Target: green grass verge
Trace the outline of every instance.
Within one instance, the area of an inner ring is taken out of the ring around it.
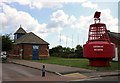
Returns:
[[[117,62],[110,62],[111,66],[109,67],[92,67],[88,66],[89,62],[89,60],[87,59],[82,58],[78,58],[74,59],[75,58],[70,59],[72,58],[67,58],[53,57],[49,57],[49,59],[43,60],[32,60],[35,61],[43,63],[55,64],[67,66],[76,67],[81,68],[90,69],[98,71],[106,71],[111,70],[109,71],[114,70],[120,70],[120,64]]]

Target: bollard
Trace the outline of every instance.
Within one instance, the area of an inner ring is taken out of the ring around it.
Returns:
[[[45,65],[43,65],[42,68],[42,77],[45,77]]]

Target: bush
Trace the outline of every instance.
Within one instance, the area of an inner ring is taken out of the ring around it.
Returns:
[[[67,48],[65,47],[60,46],[54,47],[51,49],[50,48],[49,54],[50,52],[50,56],[60,57],[65,58],[82,58],[83,56],[83,51],[82,53],[83,49],[82,46],[78,45],[77,44],[76,49],[75,51],[73,47],[72,49],[68,47]]]

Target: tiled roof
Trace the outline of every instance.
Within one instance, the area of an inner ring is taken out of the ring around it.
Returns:
[[[25,34],[27,33],[21,26],[20,27],[14,34],[20,33]]]
[[[110,37],[114,37],[115,38],[119,41],[120,41],[120,33],[111,32],[109,31],[108,33]]]
[[[28,33],[24,35],[15,41],[15,44],[27,43],[32,44],[49,44],[49,43],[45,41],[33,33],[31,32],[29,33]]]

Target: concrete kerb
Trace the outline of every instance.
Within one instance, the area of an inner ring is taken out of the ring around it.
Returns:
[[[88,78],[75,80],[71,80],[71,82],[78,82],[86,80],[93,79],[100,77],[104,77],[113,76],[120,76],[120,74],[112,74],[110,75],[103,75],[91,76]],[[119,80],[119,77],[118,78]]]
[[[119,72],[118,74],[111,74],[107,75],[106,73],[106,75],[102,75],[90,76],[90,78],[104,77],[115,76],[120,76]]]
[[[120,73],[116,74],[112,74],[108,75],[100,75],[100,77],[104,77],[111,76],[120,76]]]
[[[18,63],[11,61],[14,65],[15,64],[27,67],[39,70],[43,70],[40,68],[38,68],[26,65]],[[60,73],[47,70],[45,71],[51,73],[61,76],[63,75],[61,74]]]
[[[97,75],[97,76],[89,76],[89,78],[96,78],[96,77],[107,77],[107,76],[120,76],[120,73],[117,74]],[[43,70],[41,68],[36,68],[36,67],[28,66],[28,65],[21,64],[13,61],[11,61],[14,64],[25,66],[30,68],[33,68],[38,70]],[[56,74],[56,75],[63,76],[64,74],[63,73],[62,74],[58,72],[50,71],[49,70],[46,70],[46,72],[53,73],[53,74]],[[72,73],[75,73],[75,72],[72,72]],[[71,72],[69,72],[70,74]],[[67,74],[65,73],[65,74]],[[77,72],[77,71],[76,71]]]
[[[66,74],[75,73],[80,71],[69,72],[65,73],[67,72],[64,73],[61,73],[52,71],[46,70],[46,72],[52,73],[60,76],[64,76]],[[43,70],[40,68],[34,67],[22,64],[12,61],[10,61],[14,64],[25,66],[31,68],[32,68],[39,70]]]

